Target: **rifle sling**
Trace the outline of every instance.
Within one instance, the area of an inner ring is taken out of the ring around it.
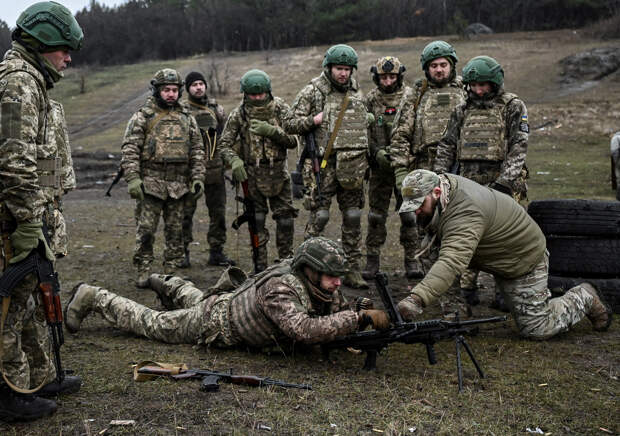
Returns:
[[[323,159],[320,166],[322,170],[326,167],[328,158],[331,154],[333,147],[335,141],[342,122],[343,117],[349,102],[349,95],[350,94],[346,93],[336,120],[334,128],[330,136],[327,147],[324,154]]]

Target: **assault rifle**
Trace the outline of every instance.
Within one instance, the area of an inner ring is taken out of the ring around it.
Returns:
[[[53,263],[45,257],[45,248],[43,242],[39,242],[37,249],[32,250],[28,257],[14,264],[10,264],[4,271],[0,277],[0,297],[10,297],[12,290],[29,274],[36,273],[38,278],[38,287],[42,294],[42,300],[49,332],[51,337],[58,384],[60,385],[64,379],[65,373],[62,368],[60,353],[60,348],[64,342],[64,338],[62,326],[63,317],[59,293],[60,289],[57,272],[54,271]],[[46,226],[43,227],[44,236],[48,239]]]
[[[260,245],[256,220],[256,214],[254,202],[249,194],[248,180],[244,180],[241,184],[243,192],[243,197],[236,195],[235,199],[243,204],[243,212],[240,216],[236,217],[232,224],[233,229],[238,230],[240,226],[247,222],[250,236],[250,241],[252,249],[252,257],[255,273],[261,272],[258,269],[258,251]]]
[[[111,197],[111,191],[114,186],[118,183],[123,176],[124,172],[123,168],[119,165],[119,168],[113,180],[106,191],[105,196]]]
[[[236,375],[231,372],[225,373],[199,369],[190,369],[176,368],[172,369],[155,366],[143,366],[137,370],[137,374],[144,374],[162,376],[167,376],[175,380],[194,378],[202,379],[200,390],[207,392],[214,392],[219,390],[219,381],[235,384],[259,387],[266,386],[278,386],[288,388],[295,388],[308,390],[312,390],[311,385],[305,384],[295,384],[269,378],[252,375]]]
[[[292,183],[298,192],[303,189],[304,185],[302,173],[306,159],[311,159],[312,171],[314,175],[316,183],[318,197],[321,198],[321,182],[320,167],[314,132],[308,132],[305,137],[305,146],[301,154],[295,169],[291,174],[291,179]]]
[[[430,365],[437,363],[434,347],[435,342],[454,338],[456,347],[456,360],[459,392],[463,390],[461,356],[461,344],[470,357],[481,378],[484,378],[484,374],[470,347],[462,335],[478,333],[476,325],[480,324],[505,321],[506,317],[502,316],[461,321],[449,321],[438,319],[415,322],[404,322],[394,303],[392,296],[387,284],[387,274],[378,271],[375,276],[376,286],[393,327],[383,330],[370,330],[359,332],[338,338],[331,342],[322,345],[326,359],[330,350],[336,348],[349,348],[359,349],[366,352],[366,360],[363,368],[367,370],[376,369],[376,355],[393,342],[399,342],[407,344],[421,343],[425,345]]]

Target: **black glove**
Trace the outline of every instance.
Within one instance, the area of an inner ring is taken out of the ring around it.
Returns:
[[[513,194],[512,189],[506,186],[496,182],[492,182],[489,186],[490,188],[503,193],[511,197],[512,197]]]

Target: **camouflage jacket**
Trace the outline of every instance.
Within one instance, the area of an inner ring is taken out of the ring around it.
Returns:
[[[169,197],[177,199],[189,192],[189,183],[195,180],[203,181],[205,172],[204,159],[204,149],[201,135],[195,119],[185,106],[177,105],[170,109],[163,109],[157,105],[154,97],[149,97],[144,105],[129,120],[123,140],[121,166],[124,171],[124,177],[127,182],[140,177],[144,183],[144,190],[148,194],[164,200]]]
[[[416,81],[414,88],[403,97],[394,122],[389,150],[391,155],[394,167],[404,167],[410,170],[421,168],[432,169],[432,161],[435,157],[435,148],[444,131],[451,113],[456,105],[464,102],[466,97],[461,78],[457,76],[456,78],[443,86],[439,86],[433,82],[423,79]]]
[[[395,117],[403,96],[412,93],[412,88],[403,85],[395,92],[388,94],[383,92],[378,87],[370,91],[365,98],[365,103],[369,112],[373,113],[375,120],[369,127],[369,144],[370,156],[374,158],[378,150],[382,149],[387,150],[390,144],[391,133]]]
[[[449,120],[445,134],[438,145],[437,154],[434,170],[438,172],[449,172],[454,166],[455,162],[459,161],[459,174],[467,175],[463,172],[463,166],[484,164],[486,159],[471,160],[467,162],[462,162],[463,147],[461,145],[464,139],[461,134],[466,118],[473,113],[478,115],[497,110],[501,119],[496,138],[491,138],[488,142],[495,140],[500,144],[499,159],[493,158],[489,165],[493,167],[489,172],[495,172],[494,180],[486,181],[479,183],[489,183],[493,181],[508,187],[515,191],[519,191],[526,158],[529,129],[527,110],[525,104],[514,94],[505,93],[502,88],[492,100],[484,100],[468,96],[467,101],[454,109]],[[471,129],[481,129],[475,126]]]
[[[229,301],[230,327],[234,338],[243,344],[258,348],[287,345],[297,342],[308,344],[328,342],[339,336],[355,332],[358,327],[358,314],[351,309],[340,291],[334,292],[331,303],[321,303],[312,298],[308,289],[309,283],[299,272],[291,271],[289,262],[274,266],[257,278],[248,281],[232,295]]]
[[[225,162],[229,165],[234,157],[240,157],[247,166],[279,168],[286,168],[287,150],[298,146],[298,138],[293,135],[286,134],[282,128],[282,123],[285,113],[289,110],[289,106],[280,97],[274,97],[264,106],[254,106],[247,104],[243,101],[236,108],[232,110],[225,125],[220,141],[221,152]],[[274,138],[269,138],[255,135],[250,132],[250,122],[253,119],[265,121],[278,128]]]
[[[205,155],[205,184],[223,183],[223,162],[218,144],[226,119],[225,109],[213,99],[207,99],[206,104],[202,104],[189,98],[186,102],[188,108],[191,113],[196,119],[198,127],[203,131],[202,135]],[[210,127],[216,130],[215,135],[208,135]]]

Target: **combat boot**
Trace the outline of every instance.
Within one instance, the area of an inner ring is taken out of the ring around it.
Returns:
[[[476,288],[461,288],[460,291],[461,296],[464,298],[468,305],[473,306],[479,305],[480,301],[478,294],[478,289]]]
[[[182,262],[180,263],[178,267],[182,269],[190,268],[191,267],[190,256],[190,252],[189,247],[185,247],[184,254],[184,258]]]
[[[592,303],[586,314],[586,315],[591,322],[595,331],[607,331],[612,321],[612,311],[611,309],[602,298],[596,287],[590,283],[587,282],[580,285],[585,291],[592,295],[593,299]]]
[[[69,394],[78,392],[81,388],[82,380],[79,376],[69,375],[65,375],[60,385],[56,379],[55,380],[45,385],[38,391],[35,393],[39,396],[45,397],[54,396],[60,394]]]
[[[54,401],[38,397],[32,394],[23,394],[15,392],[3,383],[0,387],[0,419],[7,422],[18,421],[31,421],[53,414],[58,407]]]
[[[223,252],[222,248],[212,248],[210,251],[210,255],[208,261],[208,265],[219,266],[234,266],[237,264],[233,260],[228,258]]]
[[[424,277],[424,273],[419,262],[415,261],[416,260],[410,261],[405,260],[405,267],[406,277],[410,279],[419,279]]]
[[[368,289],[369,287],[368,283],[364,279],[359,271],[352,270],[345,274],[344,281],[343,281],[345,285],[355,289]]]
[[[171,298],[166,294],[165,290],[167,287],[164,283],[172,277],[168,275],[156,274],[152,274],[149,279],[151,289],[156,292],[158,298],[163,306],[168,310],[174,310],[175,308]]]
[[[80,283],[73,288],[71,297],[65,309],[65,326],[70,333],[76,333],[80,328],[81,323],[86,316],[94,309],[95,299],[98,289],[85,283]]]
[[[367,280],[374,279],[375,275],[379,270],[380,266],[380,255],[372,255],[368,254],[367,257],[367,261],[365,269],[362,272],[362,277]]]

